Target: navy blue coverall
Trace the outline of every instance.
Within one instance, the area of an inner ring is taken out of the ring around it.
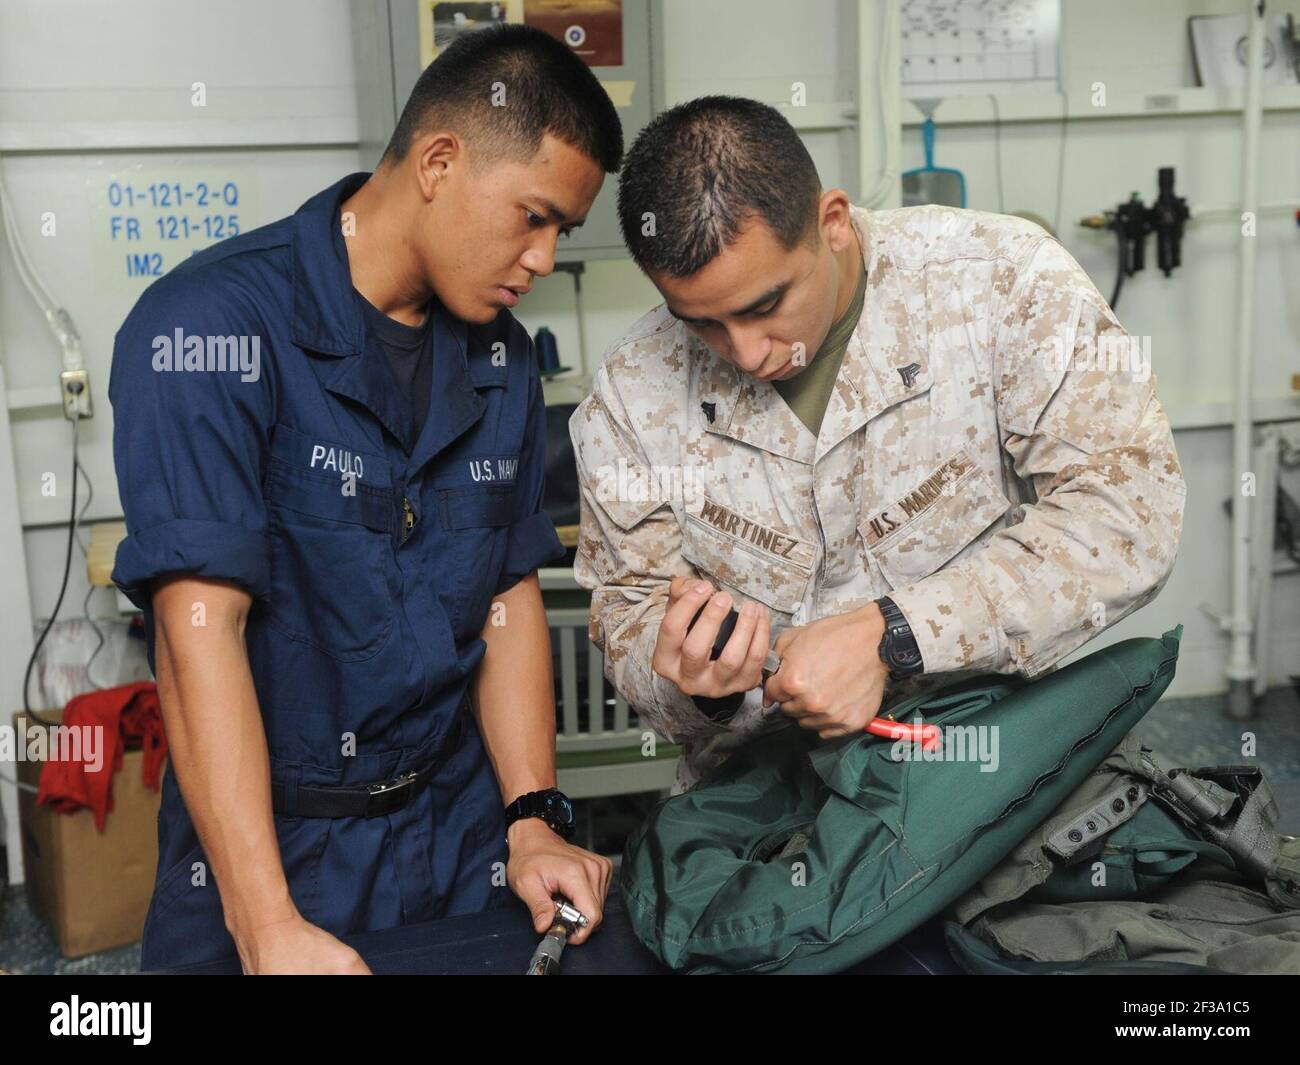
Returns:
[[[368,334],[352,285],[338,207],[369,175],[350,176],[307,201],[293,216],[215,245],[170,272],[145,291],[116,336],[111,382],[116,470],[129,535],[119,548],[113,580],[145,613],[151,666],[155,657],[150,581],[174,572],[234,582],[253,595],[245,641],[269,748],[271,777],[284,798],[274,823],[292,898],[305,919],[335,934],[384,928],[491,908],[507,899],[502,799],[468,706],[467,689],[486,649],[479,637],[494,597],[564,552],[542,504],[546,415],[530,337],[507,310],[488,326],[468,326],[434,302],[435,353],[430,411],[417,440],[402,440],[410,425],[382,349]],[[142,968],[155,970],[234,953],[214,881],[170,767],[163,780],[157,880],[144,933]],[[295,811],[299,787],[369,785],[425,766],[443,758],[431,784],[404,808],[381,816],[305,817]]]

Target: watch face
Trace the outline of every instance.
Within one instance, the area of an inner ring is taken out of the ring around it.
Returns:
[[[546,801],[548,812],[553,815],[559,824],[568,825],[573,823],[575,819],[573,807],[567,797],[560,794],[553,794],[548,796]]]
[[[890,657],[893,663],[900,667],[907,667],[915,665],[920,662],[920,657],[919,653],[907,648],[900,648],[896,647],[891,649]]]

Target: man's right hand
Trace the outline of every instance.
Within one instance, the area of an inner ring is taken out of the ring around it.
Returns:
[[[289,918],[262,926],[249,935],[235,937],[243,971],[247,975],[370,975],[371,971],[358,953],[331,934],[296,915]]]
[[[661,624],[652,660],[654,672],[675,684],[686,695],[715,698],[750,690],[762,684],[762,670],[770,639],[770,618],[767,611],[755,603],[746,603],[740,611],[735,629],[719,658],[710,661],[710,654],[720,627],[732,605],[730,593],[715,590],[709,582],[694,578],[679,577],[672,581],[669,590],[669,605]],[[704,610],[693,627],[690,623],[702,606]]]

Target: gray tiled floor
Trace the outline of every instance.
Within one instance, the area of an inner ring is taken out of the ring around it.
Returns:
[[[62,956],[48,927],[31,910],[24,889],[20,887],[8,887],[3,912],[0,918],[0,970],[17,974],[134,973],[139,971],[140,943],[71,960]]]
[[[1255,761],[1262,766],[1283,811],[1277,829],[1292,834],[1300,834],[1300,699],[1294,689],[1280,688],[1270,691],[1260,705],[1256,719],[1248,723],[1230,721],[1222,715],[1223,696],[1167,699],[1158,704],[1135,730],[1147,745],[1160,752],[1169,765],[1197,766]],[[0,969],[18,973],[129,973],[138,971],[140,950],[137,944],[75,960],[62,958],[47,928],[31,912],[22,888],[9,888],[0,925]],[[1242,755],[1243,733],[1254,733],[1256,754],[1254,758]]]

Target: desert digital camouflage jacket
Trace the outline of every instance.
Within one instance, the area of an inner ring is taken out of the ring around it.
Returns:
[[[989,213],[930,206],[852,214],[869,272],[865,303],[816,439],[774,389],[723,362],[661,306],[643,317],[609,350],[570,426],[583,496],[575,578],[593,592],[590,631],[613,683],[656,731],[687,746],[680,786],[688,786],[749,737],[786,720],[754,691],[725,727],[707,719],[677,687],[652,672],[651,660],[672,577],[696,574],[771,611],[773,632],[853,609],[887,593],[906,614],[922,651],[927,676],[891,690],[887,703],[971,670],[1037,675],[1157,594],[1170,573],[1180,540],[1185,488],[1168,421],[1155,393],[1148,346],[1126,333],[1084,271],[1057,240],[1030,221]]]

